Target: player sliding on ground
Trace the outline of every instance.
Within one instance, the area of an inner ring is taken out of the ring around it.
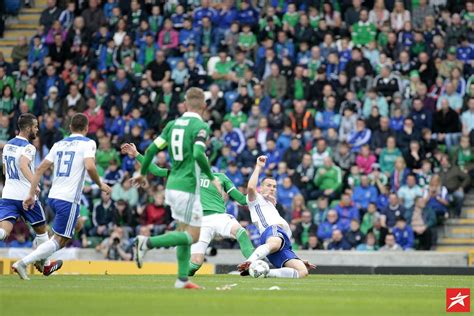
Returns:
[[[26,197],[33,179],[34,165],[36,150],[31,143],[37,136],[39,130],[37,118],[33,115],[28,113],[20,115],[17,124],[20,131],[18,136],[12,139],[4,146],[2,156],[3,168],[3,172],[5,176],[5,185],[2,192],[2,198],[0,201],[0,241],[6,240],[10,234],[16,221],[21,217],[31,225],[36,234],[33,244],[35,247],[49,240],[47,231],[45,214],[39,201],[35,200],[34,204],[31,210],[24,210],[22,202]],[[57,266],[57,262],[36,261],[34,266],[46,276],[50,275],[53,271],[53,267]],[[40,193],[37,188],[35,193]]]
[[[276,208],[276,180],[270,177],[264,178],[260,188],[260,193],[257,192],[257,185],[260,172],[263,171],[267,158],[264,156],[259,156],[255,168],[248,183],[247,195],[247,199],[252,221],[258,228],[261,235],[260,240],[262,245],[258,247],[246,261],[238,266],[238,270],[245,275],[252,262],[266,258],[277,268],[275,269],[270,269],[264,277],[285,278],[302,278],[308,276],[308,269],[313,269],[315,266],[299,259],[292,249],[290,240],[291,232],[289,225],[279,214]]]
[[[82,114],[75,114],[72,118],[70,127],[72,135],[54,144],[50,151],[38,168],[29,187],[29,194],[23,202],[24,209],[29,210],[35,206],[35,191],[45,171],[54,165],[53,180],[49,195],[49,203],[55,214],[53,226],[54,237],[43,243],[31,253],[13,264],[12,269],[23,279],[29,279],[27,273],[27,266],[37,261],[47,259],[55,252],[64,247],[73,235],[80,209],[79,205],[85,178],[86,171],[103,192],[111,193],[111,188],[101,181],[95,165],[96,142],[84,136],[88,134],[88,118]],[[56,271],[63,262],[59,261],[51,270]]]
[[[135,243],[135,259],[138,267],[141,268],[143,264],[143,258],[147,250],[154,248],[169,247],[176,246],[177,250],[178,270],[178,277],[175,283],[175,288],[196,289],[201,287],[189,281],[188,275],[191,245],[199,240],[203,212],[200,199],[199,179],[201,171],[208,176],[209,181],[213,183],[221,193],[221,186],[219,180],[215,178],[211,171],[205,152],[209,131],[208,125],[203,121],[201,116],[206,106],[203,90],[196,88],[191,88],[186,92],[185,102],[187,110],[181,117],[168,123],[160,135],[147,149],[141,170],[141,175],[132,179],[135,184],[142,185],[146,184],[145,176],[156,153],[168,146],[172,167],[166,185],[165,198],[172,211],[172,216],[178,223],[177,231],[167,233],[163,235],[148,238],[144,236],[137,236]]]
[[[191,246],[191,260],[189,264],[189,276],[193,276],[200,268],[204,260],[206,250],[211,241],[217,236],[236,239],[239,243],[242,254],[247,258],[252,254],[254,248],[246,231],[231,214],[226,214],[225,200],[215,186],[211,185],[210,181],[206,175],[200,174],[200,197],[203,210],[203,217],[199,241]],[[238,191],[230,179],[225,174],[219,173],[212,173],[220,182],[223,189],[229,196],[233,200],[242,205],[247,205],[245,195]],[[122,144],[122,153],[130,156],[136,159],[139,163],[143,162],[144,157],[137,151],[136,146],[133,144]],[[168,173],[167,169],[161,168],[154,164],[151,164],[149,170],[153,175],[161,177],[166,177]]]

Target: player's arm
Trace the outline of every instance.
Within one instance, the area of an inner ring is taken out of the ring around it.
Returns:
[[[257,194],[257,188],[259,176],[265,165],[267,158],[266,156],[261,156],[257,158],[257,160],[256,165],[252,174],[249,180],[247,190],[247,197],[249,202],[252,202],[256,200]]]
[[[29,209],[34,205],[35,201],[35,197],[36,189],[38,186],[41,178],[46,171],[53,165],[53,161],[46,159],[45,158],[36,170],[35,174],[34,174],[30,183],[30,189],[28,195],[28,197],[23,201],[23,205],[24,209]]]
[[[95,160],[95,159],[90,157],[84,159],[84,164],[87,171],[93,182],[94,182],[98,185],[101,190],[107,193],[111,193],[111,188],[106,184],[102,182],[99,175],[97,171]]]
[[[232,200],[238,203],[243,206],[247,205],[246,196],[239,191],[235,186],[233,182],[226,176],[224,176],[225,178],[223,184],[223,188]]]
[[[146,149],[144,157],[141,163],[142,165],[140,170],[140,174],[144,177],[147,173],[153,159],[155,155],[159,152],[159,147],[155,144],[156,140],[154,143],[150,144],[148,148]],[[157,140],[161,138],[159,137],[158,136]]]
[[[107,193],[111,193],[111,188],[106,184],[102,182],[99,175],[97,171],[95,159],[96,151],[96,144],[94,141],[90,141],[85,145],[84,152],[84,166],[92,180],[99,186],[100,190]]]
[[[136,148],[135,144],[131,143],[126,143],[121,146],[121,150],[123,154],[127,154],[131,157],[136,159],[140,164],[143,164],[145,157],[139,153],[137,149]],[[161,168],[152,162],[149,167],[148,171],[152,174],[159,177],[167,177],[169,172],[169,170],[165,168]]]
[[[33,179],[33,173],[30,168],[30,164],[34,157],[36,153],[36,149],[33,145],[29,145],[25,147],[23,152],[20,157],[19,162],[19,166],[20,170],[26,179],[31,183]]]
[[[208,131],[205,129],[201,129],[196,136],[195,141],[193,147],[193,157],[197,163],[201,170],[213,183],[222,195],[222,189],[221,185],[219,181],[213,174],[210,167],[207,157],[205,153],[206,146],[206,142],[208,135]]]

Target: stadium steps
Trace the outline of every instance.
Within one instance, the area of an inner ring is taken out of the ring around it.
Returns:
[[[8,18],[6,24],[4,35],[4,37],[0,39],[0,51],[8,62],[12,62],[11,56],[12,48],[16,45],[18,37],[23,36],[27,37],[28,39],[35,35],[40,17],[41,13],[47,5],[47,0],[35,0],[36,8],[22,8],[19,15],[15,18]]]
[[[474,194],[472,191],[466,195],[465,202],[462,211],[461,218],[452,219],[448,219],[443,227],[437,231],[440,232],[437,247],[437,251],[444,252],[468,252],[474,250]]]

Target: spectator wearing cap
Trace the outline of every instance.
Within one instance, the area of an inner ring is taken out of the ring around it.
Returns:
[[[55,113],[59,117],[63,117],[64,115],[62,105],[60,101],[58,88],[55,86],[53,86],[49,88],[47,96],[43,100],[39,101],[42,102],[41,109],[42,113],[44,114]]]
[[[452,46],[448,48],[448,51],[447,58],[442,60],[441,64],[439,67],[439,75],[440,75],[445,78],[449,78],[451,74],[451,72],[454,68],[458,68],[463,71],[464,65],[462,61],[457,59],[456,56],[457,50],[456,52],[456,47]]]
[[[397,244],[401,246],[405,251],[408,250],[413,250],[414,246],[414,233],[412,228],[408,225],[407,224],[406,219],[402,216],[397,218],[396,224],[394,228],[393,229],[393,234],[395,238]]]

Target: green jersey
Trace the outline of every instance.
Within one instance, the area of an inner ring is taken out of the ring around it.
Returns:
[[[159,149],[163,149],[169,145],[169,153],[172,167],[168,177],[166,188],[169,189],[191,193],[197,193],[198,189],[198,182],[200,174],[200,169],[193,155],[193,148],[195,144],[204,147],[209,135],[209,127],[197,113],[187,112],[177,119],[169,122],[163,130],[161,135],[155,139],[154,143]]]
[[[214,214],[221,214],[226,213],[226,209],[225,202],[222,196],[205,174],[201,174],[200,179],[200,190],[201,202],[204,216]],[[212,173],[218,179],[222,186],[222,190],[228,194],[232,191],[237,190],[232,182],[225,174],[221,173]]]

